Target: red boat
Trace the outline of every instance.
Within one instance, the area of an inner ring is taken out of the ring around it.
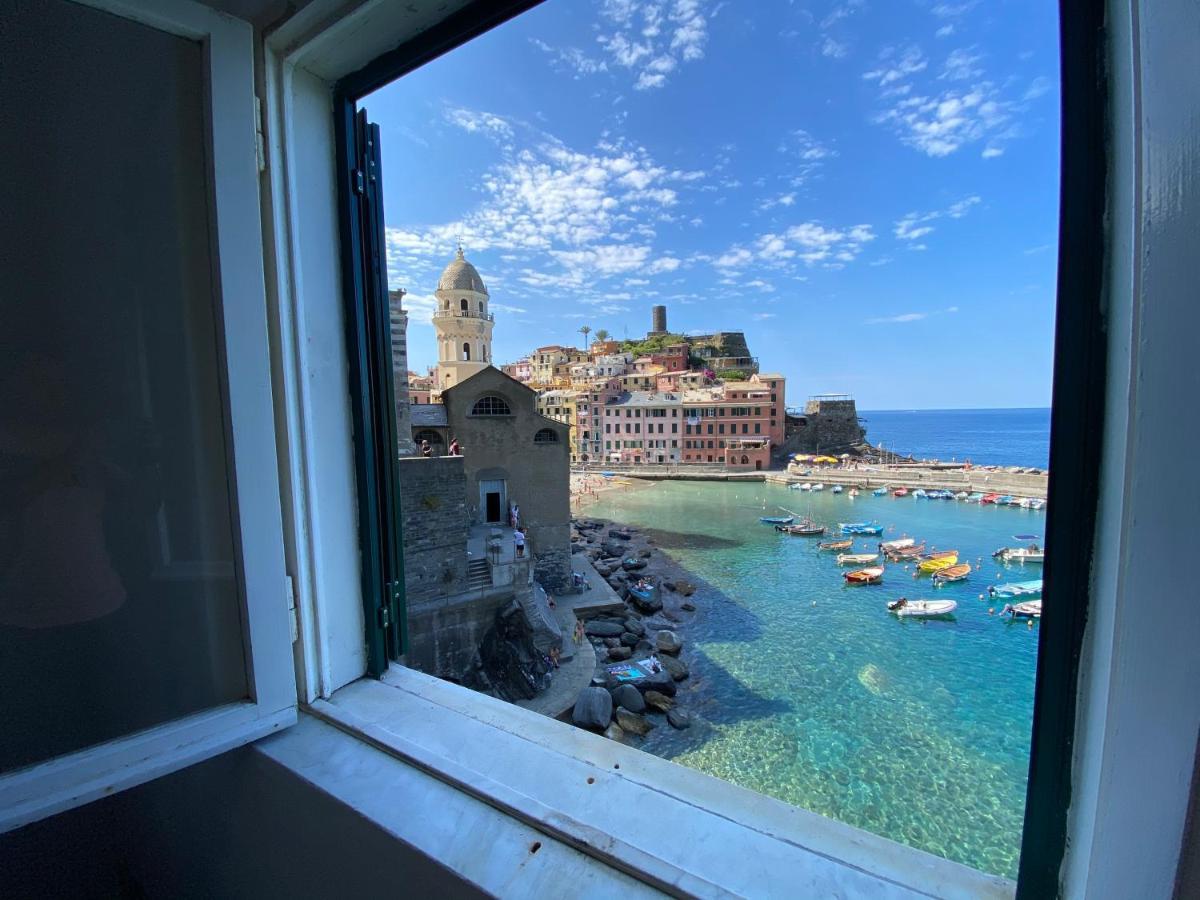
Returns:
[[[871,567],[846,573],[844,577],[848,584],[880,584],[883,578],[884,568],[880,567]]]
[[[1001,495],[997,493],[987,493],[978,501],[982,504],[994,504],[998,500]]]
[[[902,497],[907,496],[909,492],[907,488],[902,487],[894,491],[893,494],[894,497]]]

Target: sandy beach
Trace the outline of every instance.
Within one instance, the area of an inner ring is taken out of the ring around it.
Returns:
[[[648,487],[652,482],[623,474],[607,477],[592,473],[572,472],[570,476],[570,492],[572,511],[577,512],[605,492],[614,490],[625,491]]]

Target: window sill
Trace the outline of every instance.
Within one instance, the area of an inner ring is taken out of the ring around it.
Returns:
[[[300,727],[260,743],[260,749],[288,767],[303,761],[302,776],[362,809],[364,815],[396,818],[380,825],[394,832],[446,817],[430,792],[379,802],[402,773],[435,779],[442,791],[499,815],[506,837],[519,836],[527,853],[531,831],[559,851],[586,854],[589,877],[628,890],[629,875],[659,890],[686,895],[1009,898],[1014,894],[1014,884],[794,807],[556,721],[411,670],[392,667],[381,681],[359,680],[309,708],[311,716],[339,729],[343,754],[306,752],[306,742],[331,740],[329,728]],[[459,871],[464,851],[480,852],[477,837],[457,828],[441,845],[424,848],[434,859]],[[396,774],[388,775],[377,765],[348,765],[344,753],[358,752],[384,759]]]

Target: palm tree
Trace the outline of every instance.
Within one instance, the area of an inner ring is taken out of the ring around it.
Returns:
[[[585,324],[579,328],[579,332],[583,334],[584,340],[584,349],[586,352],[588,345],[588,335],[592,332],[592,328]]]
[[[610,333],[604,329],[599,329],[595,331],[597,341],[602,342],[606,341],[610,338]]]

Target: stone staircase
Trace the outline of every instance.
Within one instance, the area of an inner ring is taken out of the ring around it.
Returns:
[[[468,561],[468,590],[485,590],[492,586],[490,567],[485,559],[473,559]]]

